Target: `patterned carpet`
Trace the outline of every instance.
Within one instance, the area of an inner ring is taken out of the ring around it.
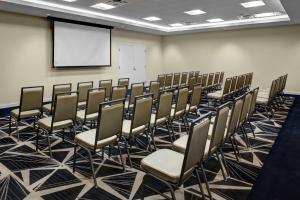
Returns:
[[[144,174],[139,168],[140,160],[149,153],[145,147],[145,143],[146,139],[141,136],[137,141],[137,145],[133,147],[131,152],[134,168],[130,168],[127,161],[127,167],[125,173],[122,169],[119,158],[117,148],[112,148],[112,156],[108,158],[108,150],[106,150],[103,161],[100,154],[94,155],[95,167],[100,169],[97,175],[97,180],[99,187],[95,189],[91,175],[90,163],[78,157],[76,174],[72,174],[72,167],[73,147],[72,143],[66,141],[62,142],[60,131],[51,138],[53,154],[53,160],[49,156],[46,138],[40,142],[40,152],[35,152],[35,139],[36,131],[32,127],[32,122],[28,121],[19,123],[20,134],[21,132],[19,143],[16,138],[8,135],[8,117],[0,118],[0,199],[10,199],[14,200],[23,199],[44,199],[48,200],[55,199],[62,199],[66,200],[79,199],[97,199],[106,200],[139,198],[140,194],[140,185],[143,178]],[[221,170],[215,158],[211,158],[205,165],[205,167],[212,193],[214,199],[246,199],[259,172],[272,147],[281,127],[284,122],[293,103],[293,98],[287,98],[286,103],[281,111],[276,112],[274,120],[269,120],[263,113],[257,112],[251,120],[257,137],[254,139],[249,127],[246,128],[253,148],[247,149],[243,137],[237,137],[238,143],[241,149],[241,158],[239,164],[235,159],[232,149],[226,145],[224,149],[230,170],[230,178],[226,181],[224,181],[221,174]],[[194,200],[202,199],[200,191],[195,177],[192,177],[182,186],[176,191],[176,195],[177,199]],[[159,129],[156,133],[156,140],[158,148],[170,148],[170,143],[168,133],[163,129]],[[175,125],[176,137],[185,134],[185,130],[178,121]],[[166,187],[154,180],[149,180],[149,184],[161,191],[166,191]],[[163,199],[162,197],[147,191],[142,194],[148,198],[145,199]],[[199,109],[201,113],[207,112],[208,108],[204,106]],[[127,157],[122,147],[124,159]],[[190,120],[195,117],[189,116]],[[83,150],[81,154],[86,154]]]

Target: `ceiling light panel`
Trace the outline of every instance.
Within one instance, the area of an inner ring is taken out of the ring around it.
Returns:
[[[104,3],[100,3],[93,5],[90,7],[99,9],[103,10],[107,10],[115,8],[115,6]]]
[[[280,15],[280,13],[274,12],[266,12],[268,13],[263,13],[255,14],[254,17],[259,18],[267,17],[271,17],[275,16]]]
[[[78,0],[63,0],[61,1],[70,2],[74,2]]]
[[[184,25],[181,23],[172,23],[174,24],[169,24],[170,26],[175,27],[180,27]]]
[[[145,19],[143,20],[152,21],[160,21],[161,19],[161,18],[153,16],[148,17],[142,19]]]
[[[193,15],[199,15],[207,13],[201,10],[198,9],[196,10],[185,11],[186,14]]]
[[[210,23],[224,22],[224,20],[220,18],[213,18],[215,19],[211,19],[205,20]]]
[[[265,5],[264,1],[259,0],[257,1],[252,1],[241,3],[242,6],[246,8],[250,8],[255,7],[265,6],[266,4]]]

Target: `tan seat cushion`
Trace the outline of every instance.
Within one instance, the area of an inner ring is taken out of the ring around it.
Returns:
[[[217,99],[221,99],[223,96],[223,91],[220,92],[218,91],[213,93],[208,93],[207,96],[209,98]]]
[[[91,113],[93,114],[88,114],[86,117],[86,121],[96,121],[98,117],[98,113]],[[84,120],[85,114],[85,110],[81,110],[77,112],[77,120],[81,122],[85,121]]]
[[[73,125],[73,121],[71,120],[66,120],[62,121],[56,122],[53,124],[53,130],[64,129],[62,128],[67,128]],[[46,118],[40,119],[38,122],[40,128],[44,129],[45,130],[50,130],[51,128],[52,117],[48,117]]]
[[[166,117],[162,118],[156,120],[156,125],[159,125],[164,123],[169,119]],[[154,126],[155,122],[156,114],[153,114],[152,112],[151,117],[150,123],[152,127]]]
[[[43,111],[46,112],[51,112],[51,108],[52,104],[50,102],[49,104],[45,104],[43,107]]]
[[[92,129],[88,131],[86,131],[76,135],[75,140],[79,145],[92,149],[94,148],[95,142],[96,133],[96,129]],[[107,146],[111,144],[114,144],[117,140],[117,135],[115,135],[108,138],[101,140],[97,142],[97,148],[101,148]]]
[[[256,101],[257,104],[261,104],[266,105],[268,104],[268,99],[266,98],[262,98],[258,97]]]
[[[160,149],[144,158],[141,162],[141,168],[147,172],[156,176],[164,180],[175,183],[179,182],[181,170],[183,164],[184,156],[183,154],[167,149]],[[192,173],[194,168],[193,168],[184,173],[184,178]]]
[[[181,116],[184,112],[184,110],[180,110],[182,111],[178,111],[175,113],[175,117]],[[174,115],[175,109],[173,108],[172,107],[170,117],[173,118],[174,118]]]
[[[195,112],[197,110],[197,106],[192,106],[190,109],[190,104],[187,104],[186,109],[187,113],[188,111],[192,112]]]
[[[24,111],[20,113],[20,118],[25,118],[37,116],[41,114],[40,111],[41,110],[30,110],[28,111]],[[14,118],[18,118],[19,116],[19,109],[15,109],[11,111],[10,115]]]
[[[78,106],[79,108],[83,108],[86,107],[86,101],[82,102],[78,102]]]
[[[127,138],[131,137],[130,136],[131,124],[131,120],[124,120],[123,122],[122,135]],[[132,130],[132,136],[134,136],[138,134],[143,133],[146,127],[147,126],[143,125],[141,126],[136,128]]]

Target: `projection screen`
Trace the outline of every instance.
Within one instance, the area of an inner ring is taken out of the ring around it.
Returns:
[[[58,21],[54,21],[54,46],[53,63],[54,67],[78,67],[101,66],[111,66],[111,31],[110,29],[91,26],[62,22]]]

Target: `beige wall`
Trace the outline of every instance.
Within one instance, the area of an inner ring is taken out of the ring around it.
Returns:
[[[20,88],[24,86],[41,85],[45,85],[45,97],[51,97],[52,84],[59,83],[72,82],[75,90],[75,84],[80,81],[86,81],[93,80],[95,85],[100,80],[113,78],[115,81],[118,77],[118,48],[121,43],[133,43],[145,45],[147,51],[146,62],[147,81],[155,78],[157,73],[162,73],[161,67],[162,65],[162,37],[129,31],[117,30],[112,30],[112,67],[105,68],[83,69],[78,69],[58,70],[52,68],[52,33],[50,23],[45,19],[8,13],[0,12],[0,89],[1,93],[0,100],[0,107],[17,103],[19,99]]]
[[[164,62],[165,72],[199,70],[204,73],[224,70],[227,76],[248,72],[254,72],[254,84],[263,87],[270,87],[272,79],[282,74],[289,73],[287,88],[288,91],[300,92],[300,83],[299,79],[300,71],[300,25],[296,26],[286,26],[269,28],[251,29],[228,31],[200,33],[174,36],[168,36],[163,38],[164,57]]]

